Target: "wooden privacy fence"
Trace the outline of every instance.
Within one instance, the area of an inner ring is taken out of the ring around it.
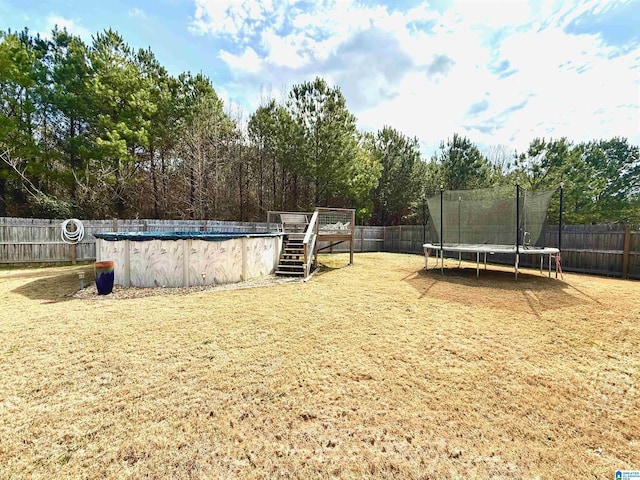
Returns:
[[[640,226],[600,225],[563,226],[562,249],[562,266],[565,271],[569,271],[621,277],[626,273],[627,278],[640,279]],[[73,261],[73,248],[61,241],[61,220],[50,220],[0,217],[0,264],[67,262]],[[108,220],[83,220],[85,235],[83,240],[75,249],[75,258],[79,261],[93,261],[95,257],[95,239],[92,234],[103,231],[214,231],[258,233],[268,231],[268,223],[256,223],[203,220],[154,220],[136,219],[130,220],[112,219]],[[355,237],[355,252],[393,252],[422,254],[423,238],[431,242],[429,230],[423,230],[423,225],[381,227],[371,226],[356,226]],[[558,246],[558,226],[549,226],[546,231],[545,246]],[[506,256],[493,255],[491,261],[497,263],[513,264],[513,259]],[[348,242],[324,251],[349,252]],[[523,261],[534,267],[538,260],[524,256]],[[326,242],[319,242],[319,247],[326,246]]]
[[[94,233],[119,231],[136,232],[188,231],[245,232],[256,233],[269,231],[266,223],[231,222],[206,220],[152,220],[138,219],[82,220],[85,232],[84,239],[76,247],[64,243],[61,238],[61,228],[62,220],[11,218],[0,217],[0,264],[41,263],[80,261],[92,261],[96,259]]]
[[[604,225],[570,225],[563,226],[562,237],[562,265],[564,269],[576,272],[640,279],[640,226]],[[547,228],[545,240],[550,246],[557,246],[558,226],[552,226]]]
[[[606,225],[563,225],[562,246],[562,267],[564,271],[569,271],[627,278],[640,279],[640,226]],[[429,229],[423,229],[422,225],[409,226],[366,227],[357,227],[355,234],[355,252],[381,251],[386,252],[414,253],[423,254],[423,237],[427,242],[431,241]],[[558,247],[558,226],[547,226],[544,246]],[[513,256],[496,254],[489,257],[490,262],[513,265]],[[539,257],[521,255],[521,265],[532,267],[539,265]],[[332,252],[348,252],[348,246],[334,246]],[[463,258],[475,261],[475,254],[462,254]],[[456,252],[448,255],[457,258]]]

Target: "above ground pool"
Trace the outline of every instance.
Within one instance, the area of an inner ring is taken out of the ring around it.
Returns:
[[[141,287],[176,287],[233,283],[271,274],[276,269],[282,244],[283,233],[169,232],[115,232],[113,233],[95,233],[96,241],[96,261],[114,261],[114,283],[119,285]]]

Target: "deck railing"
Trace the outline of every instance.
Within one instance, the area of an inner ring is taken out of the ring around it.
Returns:
[[[295,214],[311,216],[314,212],[302,212],[280,211],[267,211],[267,222],[268,228],[272,231],[279,231],[282,226],[282,222],[281,215],[290,215]]]
[[[304,254],[304,258],[305,278],[310,274],[312,264],[314,264],[316,255],[315,247],[318,229],[318,224],[319,212],[316,210],[313,214],[306,231],[303,242]]]

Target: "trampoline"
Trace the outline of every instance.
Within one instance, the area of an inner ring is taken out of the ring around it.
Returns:
[[[480,255],[483,254],[484,269],[486,270],[487,264],[487,255],[500,254],[529,255],[540,255],[540,272],[542,273],[545,255],[548,257],[548,267],[549,277],[551,277],[552,266],[550,261],[555,260],[555,271],[557,276],[559,264],[559,257],[560,249],[553,247],[527,247],[523,246],[517,250],[515,246],[503,245],[493,245],[449,244],[445,245],[431,244],[423,244],[425,256],[425,269],[428,270],[428,259],[432,250],[436,251],[436,269],[438,264],[438,258],[444,265],[444,251],[463,253],[476,253],[476,276],[479,277],[480,267]],[[519,264],[519,257],[516,264]],[[515,267],[517,272],[518,266]]]
[[[554,259],[556,274],[561,271],[560,261],[562,222],[562,185],[559,189],[560,194],[558,241],[557,246],[544,245],[544,230],[547,220],[547,213],[550,201],[557,189],[542,191],[525,191],[515,184],[515,192],[513,187],[505,186],[489,189],[446,191],[441,187],[439,196],[427,199],[431,229],[439,242],[424,243],[425,269],[428,269],[428,258],[433,250],[436,254],[436,267],[439,258],[441,270],[444,274],[444,252],[458,252],[458,261],[462,261],[462,253],[476,253],[476,277],[480,272],[480,258],[482,253],[485,270],[487,263],[487,255],[500,254],[514,255],[515,278],[517,279],[521,255],[539,255],[541,274],[546,255],[550,278],[552,268],[551,264]]]

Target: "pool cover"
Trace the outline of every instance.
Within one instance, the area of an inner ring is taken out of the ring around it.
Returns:
[[[220,241],[224,241],[237,238],[252,238],[282,236],[284,233],[259,233],[237,232],[195,232],[105,232],[93,233],[94,237],[108,241],[115,241],[124,240],[139,241],[162,240],[178,240],[189,239],[209,241],[215,242]]]

